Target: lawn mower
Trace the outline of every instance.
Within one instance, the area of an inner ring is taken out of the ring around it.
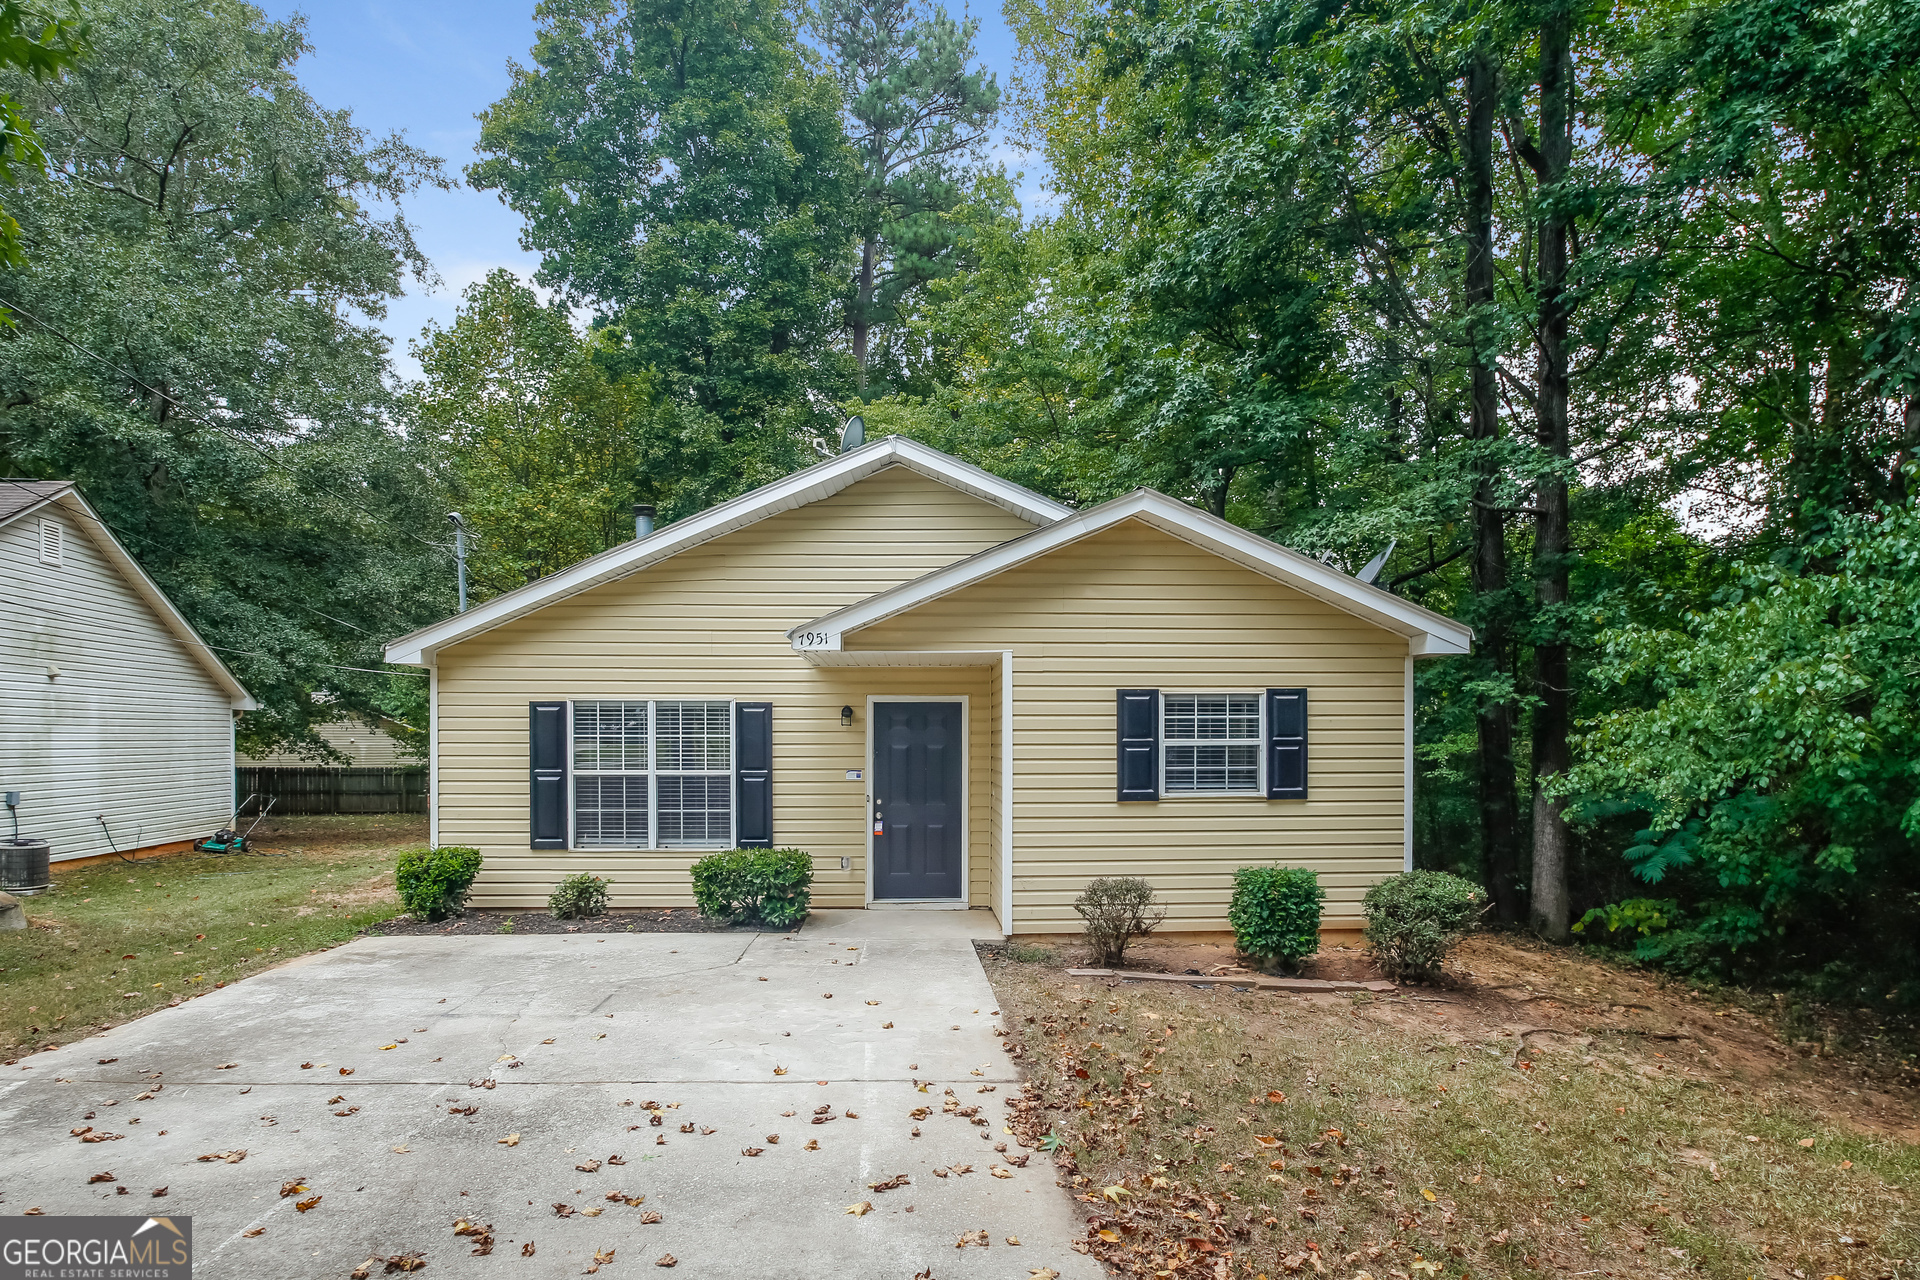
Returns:
[[[260,798],[260,793],[252,793],[236,809],[229,827],[218,830],[211,836],[194,844],[193,850],[218,854],[245,853],[250,851],[249,838],[277,801],[277,796],[268,799],[264,806],[260,808],[245,832],[238,831],[238,827],[247,806]]]

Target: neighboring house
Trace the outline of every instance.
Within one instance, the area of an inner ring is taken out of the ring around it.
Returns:
[[[314,726],[316,735],[346,758],[346,765],[329,765],[284,749],[257,755],[242,753],[235,759],[238,767],[379,768],[385,769],[419,767],[425,762],[383,728],[371,726],[357,719],[337,719]]]
[[[1330,930],[1357,926],[1361,894],[1410,859],[1412,671],[1416,657],[1467,652],[1470,629],[1149,489],[1077,512],[926,446],[889,436],[652,533],[388,644],[388,661],[432,668],[434,842],[478,846],[486,856],[472,901],[494,907],[538,905],[560,877],[581,870],[611,877],[614,906],[690,903],[689,865],[706,851],[740,845],[800,847],[814,856],[816,906],[990,907],[1006,933],[1077,932],[1073,899],[1095,875],[1143,875],[1170,907],[1169,929],[1223,930],[1234,868],[1276,862],[1320,871]]]
[[[233,803],[234,714],[257,704],[68,482],[0,480],[0,771],[0,789],[22,792],[19,814],[21,836],[50,840],[55,861],[184,845],[227,824]]]

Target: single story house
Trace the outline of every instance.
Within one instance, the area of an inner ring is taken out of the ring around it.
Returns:
[[[482,849],[475,906],[536,907],[560,877],[583,870],[611,878],[614,907],[690,904],[689,865],[708,851],[738,846],[796,847],[812,854],[819,907],[990,908],[1007,935],[1078,932],[1073,900],[1096,875],[1142,875],[1169,906],[1168,929],[1223,930],[1234,869],[1272,862],[1316,868],[1328,893],[1327,929],[1356,928],[1361,894],[1410,859],[1412,672],[1417,657],[1467,652],[1469,628],[1157,492],[1144,489],[1079,512],[907,438],[889,437],[852,450],[389,643],[387,661],[431,669],[433,841]]]
[[[69,482],[0,479],[0,765],[0,790],[20,793],[17,815],[22,838],[50,840],[54,862],[182,849],[229,822],[233,801],[235,715],[258,704]],[[0,813],[0,840],[14,836],[7,813]]]

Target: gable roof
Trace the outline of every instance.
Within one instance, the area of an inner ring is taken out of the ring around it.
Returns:
[[[844,636],[1021,565],[1129,519],[1140,521],[1407,639],[1412,655],[1421,656],[1468,653],[1473,635],[1471,628],[1152,489],[1141,489],[1056,522],[791,629],[788,633],[798,651],[838,651]],[[805,646],[795,636],[808,635]]]
[[[1002,508],[1033,524],[1046,525],[1071,514],[1070,508],[928,446],[897,435],[891,435],[815,465],[611,549],[447,619],[387,642],[384,660],[397,664],[431,665],[437,649],[481,633],[566,598],[642,570],[665,559],[779,513],[825,498],[889,467],[901,466]]]
[[[233,710],[254,710],[260,706],[117,538],[70,481],[29,481],[0,479],[0,528],[32,513],[54,508],[85,526],[90,540],[159,618],[163,626],[185,646],[193,658],[228,696]]]

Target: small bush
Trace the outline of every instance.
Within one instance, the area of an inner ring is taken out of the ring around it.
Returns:
[[[693,896],[701,914],[733,923],[759,922],[777,928],[788,928],[805,919],[810,907],[810,887],[813,871],[811,854],[795,849],[736,849],[700,859],[692,868]]]
[[[1247,867],[1235,871],[1233,894],[1228,916],[1240,952],[1265,964],[1279,963],[1289,968],[1317,951],[1324,893],[1313,870],[1303,868]]]
[[[1634,946],[1642,939],[1666,932],[1680,922],[1681,912],[1677,901],[1637,898],[1590,909],[1572,928],[1572,932],[1594,940],[1622,946]]]
[[[1092,964],[1097,967],[1112,967],[1121,963],[1126,947],[1136,938],[1149,936],[1165,917],[1165,909],[1156,907],[1154,891],[1146,880],[1134,877],[1103,877],[1092,880],[1073,905],[1086,922],[1085,935],[1092,950]]]
[[[396,871],[396,885],[402,904],[414,919],[426,921],[435,921],[464,914],[467,893],[481,866],[482,857],[478,848],[451,846],[407,851],[399,856]]]
[[[563,878],[549,897],[549,914],[556,919],[572,919],[597,917],[605,913],[608,890],[611,881],[583,872]]]
[[[1394,876],[1373,886],[1364,897],[1365,936],[1380,966],[1390,977],[1419,979],[1437,976],[1447,953],[1470,931],[1489,900],[1484,889],[1463,878],[1439,871],[1413,871]]]

